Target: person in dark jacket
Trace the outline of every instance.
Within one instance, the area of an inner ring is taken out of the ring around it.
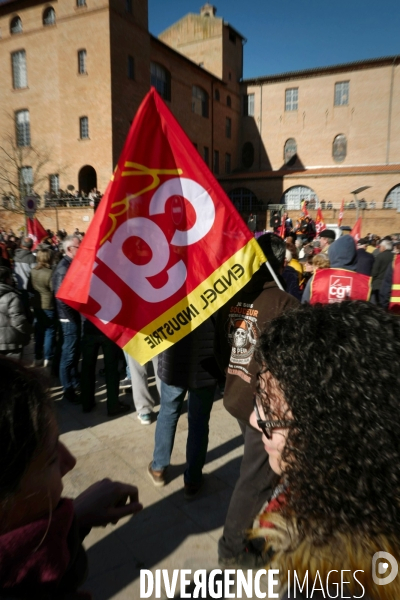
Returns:
[[[255,379],[257,367],[254,357],[255,346],[262,327],[266,327],[271,320],[287,310],[292,309],[299,305],[298,301],[278,287],[266,265],[263,265],[253,276],[249,282],[218,312],[214,350],[220,369],[227,374],[223,402],[228,412],[237,419],[244,438],[244,451],[239,478],[235,486],[230,502],[223,532],[218,544],[219,565],[234,568],[238,566],[250,568],[264,565],[260,552],[253,546],[248,544],[247,531],[251,528],[254,519],[265,502],[270,499],[276,483],[276,477],[272,471],[263,444],[261,434],[249,425],[249,418],[253,410],[253,402]],[[285,244],[281,238],[272,234],[265,234],[257,240],[278,278],[283,268],[285,256]]]
[[[161,394],[160,409],[155,432],[155,447],[152,461],[148,467],[148,474],[156,486],[163,486],[166,482],[166,470],[170,463],[176,429],[186,393],[189,392],[188,405],[188,435],[186,451],[187,467],[184,474],[184,496],[189,500],[197,494],[202,484],[202,470],[205,462],[208,444],[209,421],[217,383],[220,373],[213,355],[214,327],[213,316],[184,338],[159,355],[158,366],[158,375],[161,381]]]
[[[358,241],[357,246],[357,265],[356,272],[369,276],[371,276],[373,265],[375,260],[373,255],[369,252],[365,251],[369,243],[368,238],[363,238]]]
[[[286,250],[285,266],[282,274],[283,279],[285,280],[287,293],[293,296],[300,301],[302,296],[302,291],[300,290],[299,283],[298,272],[292,267],[288,265],[292,259],[292,255],[290,251]]]
[[[379,294],[388,266],[393,262],[393,244],[391,240],[385,238],[381,240],[379,247],[379,252],[376,256],[371,275],[372,275],[372,289],[371,300],[373,303],[380,304]]]
[[[0,353],[16,359],[21,358],[22,350],[29,342],[32,329],[25,312],[21,299],[20,293],[15,289],[13,280],[11,270],[6,267],[0,267]]]
[[[36,257],[32,254],[33,240],[28,237],[22,239],[21,247],[15,250],[13,259],[14,267],[14,273],[17,283],[17,287],[21,294],[21,299],[28,319],[32,322],[33,320],[30,309],[30,298],[28,290],[31,279],[31,271],[36,262]]]
[[[64,398],[68,401],[76,404],[80,402],[79,396],[76,393],[79,383],[78,378],[78,365],[80,350],[81,320],[79,312],[74,309],[56,297],[56,303],[57,311],[63,335],[63,341],[61,353],[59,376],[61,384],[64,390]],[[53,289],[56,295],[78,250],[80,243],[79,237],[71,236],[67,236],[63,242],[63,246],[65,255],[58,264],[53,275]]]

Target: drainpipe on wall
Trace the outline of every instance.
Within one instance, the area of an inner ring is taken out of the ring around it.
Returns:
[[[392,64],[391,79],[390,92],[389,101],[388,124],[387,142],[386,155],[386,165],[389,165],[390,149],[391,124],[392,116],[393,93],[394,83],[394,71],[396,63],[398,56],[395,56]]]

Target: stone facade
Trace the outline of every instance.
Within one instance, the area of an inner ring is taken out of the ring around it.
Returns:
[[[369,186],[360,197],[381,207],[390,192],[400,204],[400,57],[389,57],[242,81],[244,37],[218,15],[214,6],[205,3],[198,14],[189,13],[156,38],[148,32],[148,0],[58,0],[52,5],[42,0],[12,0],[0,5],[0,113],[0,138],[15,137],[15,116],[17,111],[29,111],[31,145],[47,158],[42,168],[43,182],[34,190],[42,194],[49,186],[49,174],[59,174],[59,187],[89,190],[95,186],[103,192],[106,188],[139,105],[150,88],[154,67],[166,78],[164,100],[245,218],[251,212],[265,215],[266,205],[287,202],[290,208],[298,208],[303,194],[339,206],[342,199],[349,203],[356,188]],[[25,50],[27,83],[19,88],[13,85],[12,53]],[[200,115],[193,89],[200,90],[208,107]],[[55,12],[55,23],[45,25],[42,17],[51,5]],[[15,17],[21,18],[22,33],[10,33],[10,24]],[[80,122],[81,117],[88,117],[88,136],[81,139]],[[78,52],[86,50],[84,72],[78,70]]]

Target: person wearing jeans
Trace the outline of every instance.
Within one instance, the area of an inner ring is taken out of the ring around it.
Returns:
[[[54,352],[55,330],[56,325],[55,318],[54,301],[52,281],[52,251],[49,249],[38,249],[36,256],[36,265],[32,268],[30,281],[28,285],[28,291],[33,294],[32,303],[34,312],[35,362],[36,366],[42,365],[44,360],[44,366],[48,366],[53,358]]]
[[[188,435],[186,451],[187,466],[184,476],[184,495],[187,500],[192,499],[199,491],[202,485],[202,470],[205,463],[208,444],[209,422],[215,391],[220,373],[213,354],[214,322],[212,316],[187,336],[159,355],[158,374],[161,380],[161,399],[155,434],[155,447],[152,461],[148,467],[148,473],[155,486],[162,486],[166,484],[166,474],[170,461],[177,425],[186,393],[189,392],[188,407]]]
[[[61,384],[64,390],[64,398],[68,401],[75,404],[80,403],[80,399],[77,394],[78,380],[78,364],[80,352],[81,322],[80,313],[57,298],[56,299],[57,311],[63,335],[63,342],[61,351],[60,368],[59,372]],[[80,243],[79,237],[73,236],[67,236],[63,241],[63,247],[65,255],[58,264],[54,272],[52,280],[54,294],[57,294],[63,280],[78,250]]]

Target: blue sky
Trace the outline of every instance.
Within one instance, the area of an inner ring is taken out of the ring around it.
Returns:
[[[241,0],[215,0],[214,4],[217,8],[217,16],[221,16],[248,39],[244,49],[244,78],[330,65],[378,57],[400,54],[400,0],[394,0],[273,0],[252,0],[248,2]],[[149,0],[149,28],[151,33],[157,35],[189,12],[198,13],[205,0]]]

